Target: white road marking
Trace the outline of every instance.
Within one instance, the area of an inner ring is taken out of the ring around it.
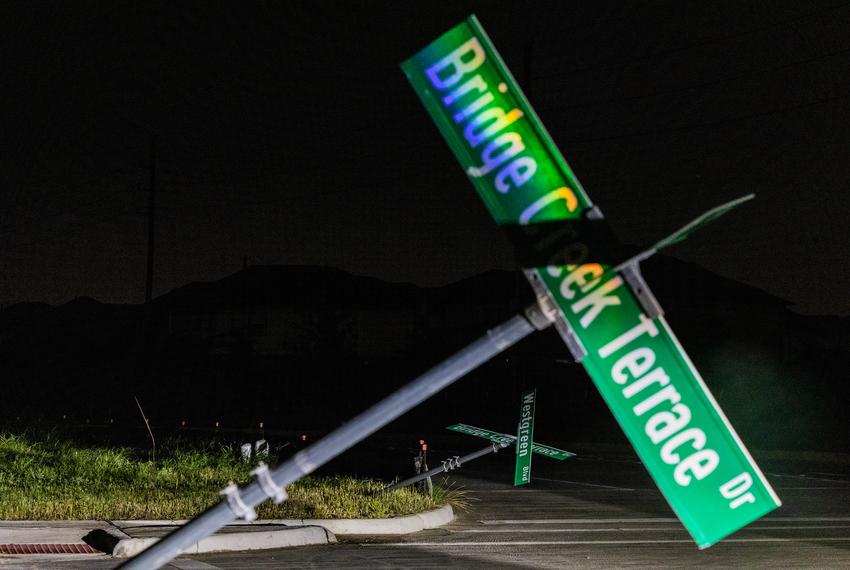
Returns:
[[[492,529],[474,528],[459,530],[448,530],[452,534],[543,534],[553,532],[685,532],[685,528],[680,525],[673,527],[624,527],[580,528],[532,528],[510,529]],[[764,526],[746,526],[740,531],[793,530],[821,530],[829,528],[850,528],[850,525],[842,524],[835,525],[816,525]]]
[[[618,524],[651,523],[679,522],[678,518],[660,517],[652,518],[585,518],[561,519],[484,519],[479,521],[483,525],[534,524]],[[765,517],[761,522],[779,523],[788,522],[850,522],[850,517]]]
[[[838,483],[846,483],[849,482],[845,479],[835,479],[819,477],[813,477],[809,475],[794,475],[782,474],[770,473],[771,476],[776,477],[789,478],[793,478],[805,480],[811,480],[831,482]],[[834,487],[837,488],[849,488],[841,485]]]
[[[511,488],[509,489],[493,489],[489,490],[479,489],[469,489],[469,491],[476,494],[483,493],[539,493],[541,489],[531,488],[527,489],[515,488]]]
[[[554,482],[578,485],[601,488],[624,491],[633,491],[636,489],[606,485],[589,483],[567,480],[534,476],[533,479],[536,480]]]
[[[811,486],[789,487],[779,487],[775,487],[780,490],[844,490],[850,490],[850,486]]]
[[[757,523],[741,528],[740,531],[745,531],[749,530],[753,531],[770,530],[796,530],[811,529],[816,530],[827,529],[850,528],[850,525],[800,525],[780,526],[766,525],[762,526]]]
[[[763,522],[837,522],[850,521],[850,517],[780,517],[767,517],[761,520]]]
[[[196,560],[191,559],[177,558],[169,563],[165,568],[173,568],[177,570],[220,570],[219,567],[215,566]]]
[[[643,540],[573,540],[551,541],[506,541],[484,542],[412,542],[390,543],[363,543],[359,546],[386,547],[440,547],[444,548],[457,547],[481,547],[490,548],[494,546],[529,546],[562,545],[605,545],[660,544],[674,544],[681,543],[694,544],[693,539],[647,539]],[[826,538],[822,537],[802,538],[774,538],[751,538],[745,539],[741,538],[723,539],[721,543],[791,543],[800,541],[809,542],[850,542],[850,537],[832,537]]]
[[[657,517],[655,518],[627,518],[623,519],[605,518],[596,519],[590,518],[558,519],[487,519],[478,521],[485,525],[529,524],[592,524],[645,523],[668,522],[679,522],[677,518],[665,518]]]
[[[571,527],[567,528],[507,529],[477,529],[449,530],[449,532],[461,534],[468,533],[494,534],[501,533],[507,534],[516,533],[559,533],[582,532],[674,532],[685,532],[685,528],[679,525],[675,527],[617,527],[577,528]],[[847,529],[850,525],[802,525],[780,526],[765,526],[751,525],[739,530],[743,531],[788,530],[800,530]]]
[[[683,530],[680,525],[677,527],[656,527],[652,528],[648,527],[627,528],[621,527],[612,527],[580,528],[574,527],[562,528],[508,529],[471,529],[453,530],[449,529],[449,533],[468,533],[493,534],[502,533],[506,534],[517,533],[544,533],[567,532],[608,532],[631,531],[674,531]]]

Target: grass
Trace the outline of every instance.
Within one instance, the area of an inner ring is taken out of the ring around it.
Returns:
[[[0,437],[0,520],[95,519],[177,519],[190,518],[219,501],[218,491],[232,481],[242,484],[250,480],[249,472],[254,466],[238,459],[232,448],[219,444],[209,444],[200,448],[182,449],[175,446],[165,446],[156,463],[137,457],[138,451],[124,447],[85,447],[55,436],[25,436],[3,433]],[[268,501],[258,508],[259,518],[377,518],[406,515],[437,507],[450,500],[462,503],[462,495],[439,488],[432,498],[407,489],[386,493],[378,492],[385,486],[382,482],[343,476],[306,478],[287,487],[289,499],[278,506]]]

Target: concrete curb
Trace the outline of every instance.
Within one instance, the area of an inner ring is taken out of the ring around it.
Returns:
[[[398,517],[378,519],[262,519],[249,522],[245,521],[235,521],[229,526],[248,525],[314,526],[321,526],[336,535],[361,534],[407,534],[423,530],[436,528],[454,521],[454,514],[450,504],[442,507],[417,514]],[[187,520],[128,520],[126,521],[111,521],[116,527],[123,528],[138,526],[156,526],[183,525]]]
[[[236,521],[229,526],[259,526],[264,525],[287,526],[291,528],[264,531],[256,530],[216,534],[203,539],[183,552],[190,554],[269,549],[332,543],[336,542],[336,535],[395,535],[406,534],[439,527],[454,521],[454,514],[450,504],[436,509],[417,514],[399,517],[379,519],[265,519],[248,522]],[[122,558],[134,556],[157,541],[159,538],[131,538],[121,530],[123,537],[118,540],[112,551],[113,556]],[[184,520],[129,520],[111,522],[117,529],[144,526],[170,526],[184,524]]]
[[[423,530],[436,528],[454,521],[454,514],[451,506],[447,504],[439,508],[417,514],[398,517],[378,519],[300,519],[289,521],[285,524],[319,525],[338,535],[391,535],[408,534]],[[272,521],[280,524],[284,521]]]
[[[453,510],[451,506],[447,504],[443,507],[422,513],[418,515],[423,521],[424,529],[433,529],[451,523],[455,518]]]
[[[212,535],[203,539],[183,552],[189,554],[196,554],[218,552],[272,549],[299,546],[334,543],[336,538],[331,531],[319,526],[306,526],[266,531],[235,532]],[[159,538],[123,538],[117,542],[112,552],[113,557],[124,558],[134,556],[159,540]]]

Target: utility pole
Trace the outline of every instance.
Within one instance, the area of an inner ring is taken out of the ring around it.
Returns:
[[[156,155],[157,151],[156,142],[156,136],[154,135],[151,140],[149,175],[149,193],[148,216],[148,236],[145,304],[150,303],[152,299],[153,285],[154,255],[155,241],[155,201],[156,179]]]

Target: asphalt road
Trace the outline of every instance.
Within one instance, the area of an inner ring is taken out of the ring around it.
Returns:
[[[639,462],[631,457],[581,457],[562,462],[535,458],[532,485],[521,489],[512,488],[512,455],[505,453],[467,465],[450,477],[449,482],[465,492],[472,508],[446,527],[409,536],[384,539],[348,537],[336,545],[297,548],[247,556],[239,554],[206,555],[196,559],[219,568],[446,568],[524,568],[713,567],[770,567],[850,568],[850,467],[762,462],[785,505],[778,510],[707,550],[700,551],[678,521]]]
[[[513,457],[507,452],[466,465],[451,475],[448,482],[463,493],[471,508],[446,527],[409,536],[380,538],[360,537],[341,538],[339,544],[247,553],[224,553],[178,559],[173,567],[188,569],[315,568],[515,568],[724,567],[850,568],[850,466],[759,461],[784,503],[783,507],[710,548],[700,551],[671,511],[639,462],[631,456],[583,456],[562,462],[535,457],[532,484],[519,490],[512,486]],[[112,568],[117,564],[110,559],[87,560],[65,558],[35,565],[35,560],[17,567],[62,568]]]

